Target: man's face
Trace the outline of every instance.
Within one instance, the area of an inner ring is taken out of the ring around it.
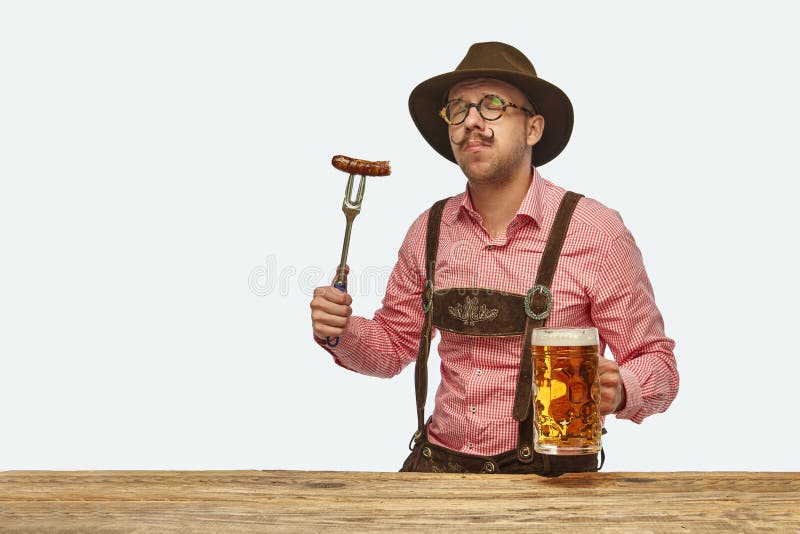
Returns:
[[[478,184],[501,184],[509,181],[516,172],[529,172],[531,157],[530,148],[540,139],[544,124],[544,118],[538,115],[533,117],[521,110],[509,106],[499,119],[491,121],[484,119],[475,107],[469,109],[469,113],[462,124],[448,126],[451,146],[457,162],[471,183]],[[485,78],[462,81],[452,87],[447,100],[459,99],[466,103],[478,103],[487,95],[496,95],[505,101],[530,109],[531,105],[522,92],[514,86],[503,81]]]

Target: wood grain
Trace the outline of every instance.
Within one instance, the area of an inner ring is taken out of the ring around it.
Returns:
[[[600,532],[636,531],[641,532],[800,532],[800,473],[702,472],[569,474],[553,480],[532,475],[452,475],[430,474],[279,471],[74,471],[0,471],[0,530],[14,532],[144,532],[347,531],[407,531],[522,530],[589,529]]]

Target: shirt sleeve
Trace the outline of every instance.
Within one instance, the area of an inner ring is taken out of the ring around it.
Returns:
[[[421,305],[421,297],[424,286],[424,274],[421,270],[423,265],[425,232],[427,228],[427,211],[412,224],[398,253],[398,259],[389,278],[382,306],[371,319],[358,316],[352,316],[346,333],[340,337],[339,343],[335,348],[327,347],[324,340],[316,339],[320,345],[331,353],[336,364],[353,371],[368,375],[387,378],[399,374],[404,367],[416,359],[424,316]]]
[[[620,372],[627,398],[625,407],[616,414],[617,418],[628,419],[640,424],[646,416],[665,411],[678,393],[679,377],[673,352],[675,341],[665,336],[662,316],[656,305],[652,287],[645,271],[641,254],[630,232],[626,229],[613,242],[600,268],[596,282],[593,287],[591,314],[600,336],[611,350],[620,368]]]

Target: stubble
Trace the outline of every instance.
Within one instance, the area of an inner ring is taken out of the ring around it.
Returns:
[[[504,154],[495,154],[486,164],[478,166],[465,162],[459,161],[459,165],[470,183],[475,186],[489,186],[498,187],[506,185],[511,182],[514,174],[521,164],[521,160],[526,157],[528,145],[525,130],[521,127],[519,137],[512,141],[508,152]],[[485,142],[487,137],[478,135],[468,136],[460,143],[462,149],[470,140],[477,139]],[[496,148],[497,139],[491,139],[491,148]]]

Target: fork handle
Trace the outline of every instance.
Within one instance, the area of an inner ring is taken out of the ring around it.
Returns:
[[[327,346],[332,348],[337,346],[339,343],[339,338],[338,336],[334,338],[328,337],[326,338],[326,342]],[[335,281],[333,287],[342,291],[346,291],[347,289],[346,282]]]
[[[345,272],[351,232],[354,218],[359,212],[345,209],[344,211],[346,218],[346,225],[345,234],[340,264],[337,270],[337,277],[332,287],[347,292],[346,276]],[[326,337],[326,343],[328,347],[336,347],[340,341],[338,336],[334,338]]]

